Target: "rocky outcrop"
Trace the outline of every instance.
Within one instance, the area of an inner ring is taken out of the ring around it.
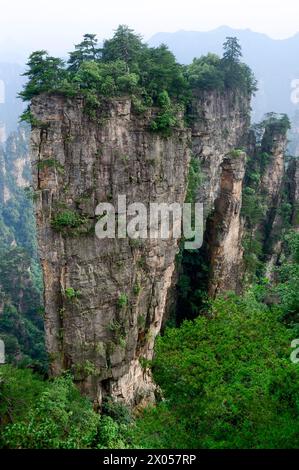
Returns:
[[[269,218],[270,216],[270,212],[278,206],[279,200],[282,196],[281,192],[285,171],[285,153],[287,145],[287,133],[272,125],[267,125],[262,140],[260,151],[269,155],[269,160],[262,175],[260,186],[260,193],[265,197],[264,201],[269,209]]]
[[[204,237],[206,243],[197,255],[206,260],[209,267],[208,279],[199,274],[192,274],[192,290],[202,289],[204,283],[212,296],[229,289],[236,290],[239,284],[238,274],[240,267],[240,258],[242,254],[240,243],[241,224],[239,218],[242,195],[242,180],[244,175],[245,159],[243,152],[236,152],[239,156],[235,159],[232,152],[247,146],[250,121],[250,96],[237,90],[227,90],[223,92],[202,92],[194,98],[191,111],[192,151],[194,157],[198,159],[203,179],[202,183],[198,189],[196,200],[203,203],[204,213],[204,225],[208,222]],[[190,271],[190,266],[186,268]]]
[[[100,404],[103,396],[110,395],[131,404],[153,399],[154,388],[146,361],[152,358],[155,339],[160,330],[168,289],[171,282],[178,245],[176,240],[146,239],[142,240],[118,239],[98,239],[95,234],[95,208],[101,202],[110,202],[117,208],[118,195],[127,195],[127,204],[134,202],[183,203],[186,191],[189,157],[189,133],[182,124],[175,129],[170,137],[165,138],[148,130],[153,111],[142,117],[132,112],[130,99],[125,98],[106,102],[98,112],[96,119],[91,119],[84,110],[83,100],[79,98],[69,100],[61,96],[42,95],[33,100],[31,111],[41,126],[32,130],[32,159],[34,186],[38,196],[36,209],[40,255],[44,275],[46,343],[50,354],[52,374],[58,374],[66,369],[71,369],[81,390]],[[53,227],[53,220],[67,211],[83,221],[78,229]]]
[[[212,217],[208,218],[207,237],[209,244],[210,277],[209,282],[209,295],[213,298],[218,294],[225,291],[240,291],[241,287],[243,250],[242,245],[242,223],[240,215],[242,200],[242,190],[243,180],[245,173],[246,153],[235,151],[226,156],[221,166],[220,191],[215,203],[215,209]]]
[[[294,158],[290,160],[287,172],[287,188],[291,203],[292,207],[291,224],[297,230],[299,230],[299,158]]]
[[[266,278],[273,279],[274,273],[273,269],[279,262],[283,247],[283,231],[289,227],[290,210],[289,185],[286,175],[287,160],[285,154],[287,146],[287,140],[288,122],[286,117],[282,115],[270,115],[255,129],[259,132],[255,136],[251,134],[248,148],[249,162],[244,183],[245,190],[247,190],[247,207],[244,213],[245,221],[245,227],[244,234],[247,239],[247,253],[251,259],[245,269],[245,282],[254,282],[256,273],[255,269],[265,268]]]
[[[250,103],[251,97],[238,91],[227,90],[223,92],[218,91],[202,92],[194,97],[191,110],[192,148],[193,155],[198,158],[203,176],[203,182],[198,190],[197,201],[203,203],[204,208],[205,220],[213,211],[215,202],[219,195],[221,182],[222,164],[227,154],[233,150],[246,147],[250,122]]]
[[[286,182],[286,163],[285,154],[287,146],[287,135],[286,131],[270,124],[266,126],[261,145],[261,153],[268,155],[268,161],[262,176],[259,189],[260,194],[267,209],[262,225],[259,229],[262,235],[263,245],[263,251],[266,263],[266,276],[272,280],[274,273],[273,268],[278,264],[282,251],[282,232],[284,225],[283,204],[288,201],[288,197],[285,186]]]

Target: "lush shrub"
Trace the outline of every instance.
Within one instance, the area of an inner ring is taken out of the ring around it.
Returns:
[[[86,222],[85,218],[81,217],[78,213],[70,209],[66,209],[66,210],[58,212],[58,213],[54,215],[51,224],[54,229],[58,231],[61,231],[65,229],[75,229],[81,227]]]
[[[90,401],[86,398],[82,397],[72,381],[71,376],[67,375],[46,381],[28,369],[24,370],[5,365],[0,368],[0,448],[126,448],[131,442],[131,426],[132,418],[128,410],[124,405],[108,400],[104,402],[102,416],[95,412]]]
[[[296,334],[299,334],[299,234],[293,231],[289,231],[286,235],[284,240],[286,256],[281,266],[276,269],[277,279],[277,284],[273,289],[274,293],[279,300],[279,307],[282,313],[282,316],[285,321],[296,329]]]
[[[3,366],[0,371],[0,387],[1,399],[0,404],[2,435],[2,446],[13,448],[77,448],[90,446],[96,437],[98,428],[99,418],[97,414],[93,412],[91,404],[87,399],[83,398],[73,384],[70,376],[60,377],[52,381],[45,382],[38,376],[27,370],[16,369],[10,366]]]
[[[290,350],[291,334],[278,320],[278,314],[256,301],[255,296],[251,293],[243,299],[233,296],[219,299],[215,301],[209,316],[202,316],[193,321],[185,321],[179,329],[168,329],[163,337],[158,340],[153,368],[155,379],[162,388],[166,401],[154,410],[148,410],[138,422],[135,436],[138,444],[148,447],[201,448],[294,448],[298,447],[299,419],[299,368],[289,360]]]

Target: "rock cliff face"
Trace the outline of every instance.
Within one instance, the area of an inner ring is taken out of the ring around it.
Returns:
[[[240,214],[242,202],[242,186],[245,173],[246,153],[235,151],[226,156],[221,165],[222,170],[220,180],[220,190],[215,202],[215,209],[213,215],[209,218],[207,232],[209,243],[210,276],[209,285],[209,296],[214,297],[221,292],[228,291],[240,291],[241,287],[243,250],[242,247],[242,233],[243,229]]]
[[[238,92],[228,91],[223,93],[217,92],[202,93],[194,99],[192,107],[192,153],[199,161],[203,177],[203,182],[199,188],[196,200],[204,204],[204,222],[209,221],[205,233],[204,256],[208,261],[210,268],[208,283],[208,290],[212,296],[227,290],[238,290],[240,281],[239,273],[240,269],[240,259],[242,258],[241,235],[242,230],[240,218],[240,212],[242,200],[242,182],[245,171],[245,154],[241,152],[234,153],[235,149],[246,148],[250,123],[250,96]],[[194,285],[195,290],[200,286]]]
[[[288,192],[290,196],[290,202],[292,206],[291,222],[293,227],[297,230],[299,230],[299,159],[297,158],[291,160],[287,171],[287,176],[288,176],[287,180],[288,186],[287,185]]]
[[[281,132],[283,131],[273,129],[273,126],[267,126],[263,138],[261,145],[261,152],[267,153],[269,155],[269,159],[262,177],[260,185],[260,191],[265,198],[265,202],[270,212],[277,207],[280,199],[282,195],[281,191],[285,172],[285,153],[287,145],[287,137],[286,132]],[[270,213],[268,215],[270,218]]]
[[[283,231],[290,227],[290,214],[292,203],[290,195],[290,189],[291,181],[286,172],[287,164],[286,152],[287,144],[287,126],[283,119],[265,120],[260,127],[258,140],[252,135],[248,146],[249,164],[247,168],[244,184],[245,190],[249,190],[250,198],[247,202],[247,207],[244,214],[246,218],[244,234],[247,238],[247,253],[251,258],[245,271],[248,275],[248,266],[253,266],[258,259],[265,268],[265,276],[273,280],[275,276],[273,268],[278,264],[283,248]],[[262,268],[261,264],[258,269]]]
[[[194,98],[191,111],[192,121],[192,153],[199,160],[204,179],[198,191],[197,201],[204,203],[204,212],[206,217],[213,211],[215,202],[219,195],[221,183],[222,164],[225,158],[232,150],[246,147],[247,141],[247,137],[250,124],[250,96],[237,92],[230,91],[220,92],[215,91],[201,93]]]
[[[186,128],[181,117],[171,136],[166,138],[149,131],[150,122],[155,112],[154,108],[142,116],[134,113],[129,98],[115,99],[104,104],[92,120],[84,110],[83,99],[70,99],[57,95],[41,95],[33,100],[31,110],[37,125],[32,132],[32,152],[33,180],[37,197],[37,211],[38,238],[45,285],[45,306],[46,344],[50,354],[52,375],[58,374],[67,369],[71,369],[80,388],[100,405],[104,396],[109,395],[132,405],[154,399],[154,387],[147,363],[152,357],[155,339],[161,328],[168,302],[175,298],[171,289],[176,284],[175,256],[178,251],[178,242],[173,239],[98,239],[95,234],[97,204],[110,202],[121,214],[124,209],[117,208],[119,195],[126,195],[127,203],[142,202],[148,207],[150,202],[181,204],[185,201],[190,154],[199,161],[203,180],[195,199],[204,204],[205,250],[209,264],[208,292],[212,297],[227,290],[241,290],[244,222],[240,215],[246,163],[246,156],[243,147],[254,151],[254,141],[248,147],[250,103],[249,97],[234,92],[205,92],[195,97],[189,111],[190,129]],[[278,220],[278,209],[284,176],[284,155],[286,136],[266,129],[261,149],[271,155],[260,182],[260,190],[268,206],[267,225],[273,229]],[[192,288],[198,289],[197,276],[195,272]],[[297,187],[293,185],[294,199]]]
[[[289,197],[288,190],[286,186],[286,159],[285,154],[287,146],[287,133],[270,125],[266,127],[261,144],[261,152],[269,156],[260,184],[259,191],[263,198],[263,202],[267,209],[262,225],[258,229],[262,235],[263,247],[263,251],[266,263],[266,274],[268,278],[272,279],[274,274],[273,267],[278,264],[282,251],[282,232],[285,223],[283,213],[283,204],[289,202]]]
[[[134,202],[183,203],[185,199],[190,152],[188,144],[190,137],[183,124],[175,129],[171,137],[164,138],[149,131],[150,112],[143,118],[132,112],[130,99],[120,99],[109,102],[100,110],[96,120],[90,119],[84,111],[83,101],[79,99],[68,100],[60,96],[41,95],[32,101],[31,112],[40,125],[32,130],[32,160],[34,185],[38,195],[37,206],[38,239],[45,284],[45,309],[46,343],[50,354],[52,374],[57,374],[66,369],[72,369],[81,389],[99,404],[106,394],[131,404],[153,399],[154,387],[145,361],[152,358],[155,338],[160,330],[168,290],[174,269],[175,254],[179,250],[175,239],[163,240],[98,239],[95,235],[95,208],[101,202],[110,202],[117,208],[118,195],[127,195],[127,204]],[[53,222],[66,214],[74,214],[81,220],[78,229],[53,227]]]

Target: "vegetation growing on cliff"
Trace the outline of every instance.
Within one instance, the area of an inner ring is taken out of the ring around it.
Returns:
[[[240,89],[249,94],[256,90],[256,82],[250,69],[240,61],[241,49],[236,38],[228,38],[224,45],[224,53],[223,58],[210,54],[194,61],[190,66],[184,66],[177,63],[175,57],[164,44],[154,48],[149,46],[127,26],[120,25],[111,39],[105,41],[101,49],[94,34],[86,34],[81,43],[75,46],[75,51],[71,52],[67,63],[50,55],[44,50],[32,53],[27,64],[28,69],[25,73],[29,80],[20,95],[26,101],[30,101],[33,97],[42,93],[60,93],[70,97],[80,95],[85,98],[86,110],[95,119],[97,110],[103,99],[126,95],[130,95],[136,111],[141,112],[152,106],[157,106],[160,110],[150,127],[154,131],[160,131],[166,135],[176,124],[176,117],[180,109],[184,110],[192,95],[193,89]],[[23,115],[23,119],[32,121],[31,114],[27,111]]]
[[[263,277],[265,273],[265,255],[267,255],[267,246],[270,247],[273,242],[270,235],[273,219],[271,223],[271,211],[276,208],[270,207],[267,201],[267,194],[268,188],[262,188],[262,179],[273,158],[272,152],[277,138],[286,139],[287,132],[290,128],[290,122],[288,116],[269,112],[261,122],[253,127],[257,143],[255,153],[248,157],[245,179],[243,189],[241,214],[245,222],[245,231],[243,239],[245,272],[246,283],[251,283]],[[282,194],[281,201],[277,201],[277,214],[281,216],[280,238],[286,230],[290,228],[291,210],[288,201],[284,201],[284,197]]]

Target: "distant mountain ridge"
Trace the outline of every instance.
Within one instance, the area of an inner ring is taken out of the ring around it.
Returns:
[[[22,87],[25,82],[25,78],[21,75],[24,71],[24,67],[14,63],[0,62],[0,143],[4,142],[10,133],[15,131],[17,127],[19,117],[24,109],[24,105],[22,101],[17,98],[17,94],[21,91]]]
[[[194,57],[213,52],[221,55],[223,42],[227,36],[236,36],[240,41],[243,52],[244,60],[253,70],[259,82],[259,91],[253,103],[254,111],[253,120],[260,120],[265,113],[271,111],[288,114],[292,118],[299,109],[299,104],[292,101],[291,97],[295,84],[294,80],[299,80],[299,33],[289,39],[277,40],[273,39],[264,34],[254,32],[248,29],[234,29],[227,26],[222,26],[214,30],[206,32],[188,31],[180,31],[173,33],[158,33],[151,37],[148,43],[152,46],[156,46],[161,43],[166,43],[176,56],[178,61],[184,63],[191,63]]]

